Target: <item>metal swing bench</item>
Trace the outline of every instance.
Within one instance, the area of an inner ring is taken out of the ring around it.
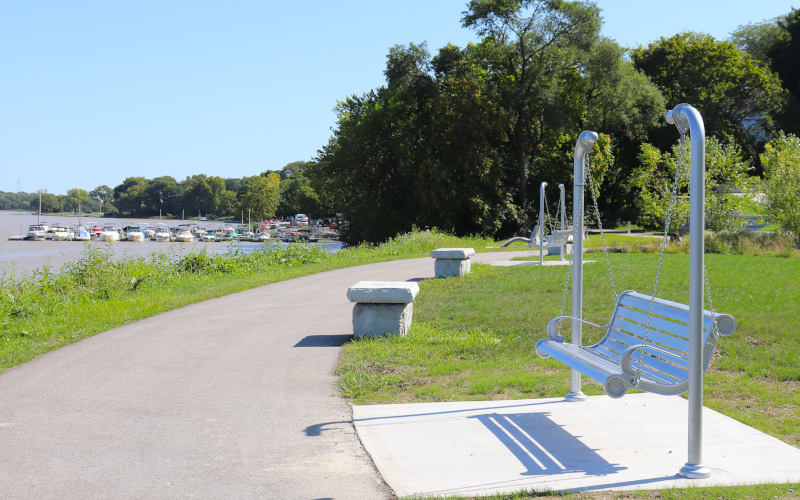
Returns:
[[[547,328],[549,339],[541,339],[536,344],[536,353],[543,358],[552,358],[601,383],[607,395],[616,398],[622,397],[631,388],[666,395],[676,395],[687,391],[689,368],[689,306],[629,290],[619,294],[610,323],[602,326],[569,316],[559,316],[550,321]],[[728,336],[737,328],[734,316],[703,310],[703,371],[707,368],[719,335]],[[594,345],[584,346],[566,343],[564,337],[558,333],[559,323],[567,319],[607,330],[603,339]]]

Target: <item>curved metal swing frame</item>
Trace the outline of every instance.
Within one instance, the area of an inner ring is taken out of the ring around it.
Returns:
[[[641,362],[635,370],[630,359],[637,354],[640,361],[646,353],[653,359],[674,354],[657,346],[647,345],[650,316],[644,329],[644,344],[630,346],[623,352],[617,353],[622,373],[633,379],[640,389],[665,394],[677,394],[689,390],[688,445],[688,462],[678,471],[681,476],[689,478],[705,478],[711,475],[710,469],[702,463],[702,417],[704,372],[716,342],[717,334],[713,327],[718,326],[719,333],[732,334],[736,327],[735,319],[728,315],[719,315],[721,322],[704,309],[704,285],[705,281],[704,248],[705,208],[705,131],[702,117],[696,109],[687,104],[680,104],[666,114],[666,121],[676,126],[681,135],[689,133],[691,139],[690,220],[690,277],[688,305],[676,304],[685,319],[686,338],[685,357],[686,376],[675,383],[669,384],[642,379]],[[542,342],[563,343],[563,336],[558,335],[555,327],[563,318],[572,320],[572,345],[575,349],[582,349],[582,304],[583,270],[582,262],[583,250],[582,239],[576,238],[574,242],[574,253],[579,259],[573,274],[572,316],[555,318],[549,327],[552,340],[543,340],[536,344],[538,353]],[[574,168],[575,193],[573,204],[574,221],[583,221],[584,157],[599,138],[595,132],[584,131],[579,136],[575,149]],[[586,398],[581,389],[581,371],[575,368],[586,368],[587,375],[598,366],[591,360],[587,360],[565,353],[564,361],[572,367],[570,393],[565,397],[569,401],[578,401]],[[607,338],[614,329],[614,320],[624,298],[636,292],[625,292],[619,297],[612,322],[607,326]],[[655,305],[664,306],[662,298],[634,294],[649,300],[651,316]],[[611,384],[612,394],[617,383],[627,384],[624,378]],[[704,324],[709,313],[711,323],[706,330]],[[673,321],[668,317],[666,323]]]

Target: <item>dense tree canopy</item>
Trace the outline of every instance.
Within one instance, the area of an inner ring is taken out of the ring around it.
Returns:
[[[508,148],[518,176],[517,203],[524,207],[527,201],[528,167],[531,154],[547,140],[545,135],[558,130],[563,123],[571,101],[561,90],[569,90],[571,81],[578,78],[576,63],[591,48],[599,33],[601,22],[597,5],[587,2],[536,0],[471,0],[462,20],[463,27],[474,28],[483,39],[474,53],[479,58],[477,62],[492,73],[492,82],[502,97],[504,106],[513,117],[513,126],[508,139]]]
[[[242,178],[240,188],[237,194],[238,207],[240,211],[250,214],[251,217],[257,220],[262,220],[274,217],[278,206],[280,189],[280,179],[276,174],[272,173],[266,176],[259,175]]]
[[[760,142],[774,134],[775,130],[773,118],[785,103],[785,93],[777,76],[749,55],[743,52],[730,42],[717,40],[707,34],[684,32],[669,38],[662,38],[648,45],[630,51],[635,66],[649,76],[662,92],[669,107],[681,103],[689,103],[702,114],[707,135],[732,138],[741,145],[746,156],[754,158]],[[674,134],[664,125],[660,134],[651,135],[654,144],[661,148],[667,147],[674,139]]]
[[[771,61],[771,67],[779,76],[783,85],[789,94],[789,104],[779,113],[778,122],[784,132],[800,135],[800,9],[794,9],[792,12],[778,22],[780,31],[771,47],[767,50],[767,54]]]
[[[344,235],[347,241],[380,241],[412,227],[437,227],[461,234],[475,233],[500,236],[519,230],[535,213],[527,193],[540,182],[568,182],[572,169],[568,156],[582,127],[597,127],[623,137],[642,138],[661,117],[665,103],[658,89],[625,58],[625,50],[610,40],[598,38],[599,12],[593,3],[569,2],[474,0],[464,14],[463,23],[483,36],[481,42],[462,48],[449,44],[432,57],[424,44],[392,47],[387,57],[386,85],[361,96],[351,96],[337,105],[337,125],[330,143],[322,149],[315,165],[317,179],[324,179],[317,191],[330,193],[343,210],[348,223]]]

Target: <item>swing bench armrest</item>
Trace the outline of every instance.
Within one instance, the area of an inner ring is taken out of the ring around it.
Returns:
[[[608,329],[611,325],[610,323],[604,326],[598,325],[582,319],[570,316],[559,316],[552,319],[548,324],[547,329],[550,339],[557,342],[565,342],[565,337],[557,332],[558,325],[563,319],[575,320],[594,327],[604,329]]]
[[[631,376],[636,376],[637,370],[631,367],[631,358],[636,351],[646,349],[649,351],[659,352],[671,357],[675,356],[675,353],[665,349],[660,348],[656,346],[645,344],[640,344],[631,346],[625,350],[619,360],[619,366],[624,373]]]

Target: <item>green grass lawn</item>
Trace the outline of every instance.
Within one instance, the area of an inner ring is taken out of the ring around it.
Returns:
[[[567,266],[493,267],[473,264],[473,272],[462,278],[434,279],[420,282],[420,293],[414,304],[414,325],[407,336],[355,342],[345,345],[339,371],[344,394],[358,404],[562,397],[569,389],[569,370],[556,361],[539,359],[534,350],[534,343],[545,336],[546,322],[560,314]],[[800,448],[800,265],[798,258],[731,255],[706,255],[715,310],[735,315],[739,329],[730,337],[723,337],[705,379],[705,405]],[[609,254],[618,293],[628,288],[651,294],[658,255],[647,253]],[[615,305],[604,259],[600,255],[596,263],[585,265],[584,318],[599,324],[606,324]],[[688,301],[688,254],[666,255],[658,296],[684,303]],[[713,498],[794,498],[789,486],[780,486],[781,492],[764,493],[764,488],[723,489]],[[584,390],[588,395],[603,394],[600,384],[584,377]],[[701,495],[660,493],[652,498],[705,498]],[[600,333],[584,327],[584,343],[599,341]],[[571,300],[567,297],[564,310],[569,314]]]

